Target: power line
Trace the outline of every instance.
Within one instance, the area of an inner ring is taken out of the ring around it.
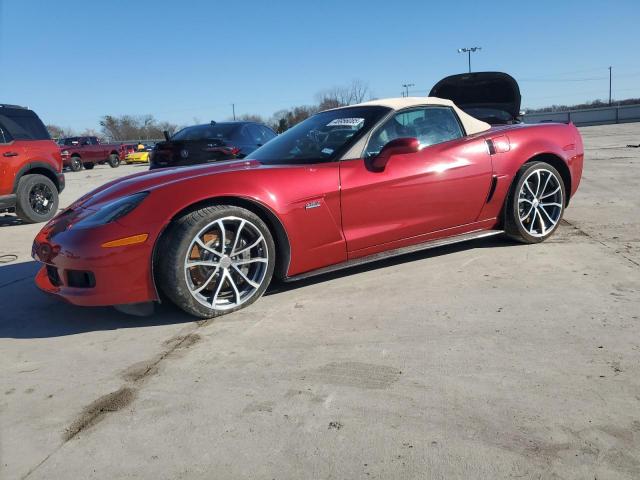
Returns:
[[[563,82],[577,82],[596,81],[603,80],[609,77],[593,77],[591,78],[585,78],[563,79],[556,79],[548,78],[544,79],[540,78],[539,79],[519,78],[517,82],[548,82],[552,83]]]

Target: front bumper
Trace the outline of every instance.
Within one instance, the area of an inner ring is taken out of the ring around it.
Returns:
[[[122,247],[110,248],[101,247],[102,243],[111,239],[124,237],[131,232],[123,233],[123,227],[115,223],[92,229],[56,231],[56,220],[42,229],[35,239],[32,248],[32,258],[44,264],[37,274],[35,280],[36,285],[45,292],[59,297],[72,304],[83,306],[107,306],[146,302],[158,300],[152,276],[151,263],[153,244],[150,238],[144,243]]]

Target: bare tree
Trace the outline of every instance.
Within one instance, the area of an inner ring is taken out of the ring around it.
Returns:
[[[74,130],[69,127],[64,128],[54,124],[50,124],[45,126],[46,127],[51,137],[55,139],[76,136]]]
[[[89,137],[91,136],[99,138],[101,141],[104,140],[104,135],[92,128],[88,128],[84,130],[77,136]]]
[[[100,124],[103,132],[106,137],[113,141],[138,140],[146,140],[163,138],[163,131],[166,130],[171,134],[177,130],[178,126],[168,122],[162,122],[158,123],[153,116],[149,115],[136,116],[124,115],[118,117],[107,115],[101,118]]]
[[[369,92],[368,85],[361,80],[356,79],[346,86],[336,86],[321,91],[316,94],[316,98],[320,111],[363,102]]]
[[[354,79],[351,84],[349,88],[350,92],[350,104],[359,103],[363,102],[369,92],[368,84],[358,79]]]
[[[246,121],[255,122],[259,123],[266,124],[266,123],[265,119],[261,116],[256,114],[243,114],[235,117],[237,118],[235,119],[242,121]]]

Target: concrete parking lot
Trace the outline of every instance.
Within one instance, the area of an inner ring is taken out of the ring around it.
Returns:
[[[196,321],[168,305],[146,318],[126,316],[108,308],[78,309],[41,294],[32,283],[37,266],[29,257],[31,242],[40,226],[19,224],[12,216],[0,217],[0,255],[10,255],[0,267],[0,478],[306,479],[397,478],[462,479],[640,479],[640,150],[625,146],[640,143],[640,123],[581,128],[587,149],[583,182],[555,236],[544,244],[525,246],[498,237],[406,256],[296,284],[278,285],[252,307],[214,321]],[[146,168],[141,166],[99,167],[68,175],[62,206],[109,179]]]

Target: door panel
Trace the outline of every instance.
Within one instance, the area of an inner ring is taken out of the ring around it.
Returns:
[[[83,137],[79,139],[78,152],[81,156],[83,162],[94,162],[94,153],[92,150],[91,146],[86,137]]]
[[[423,234],[471,223],[477,219],[489,191],[492,173],[491,162],[484,140],[480,138],[464,138],[426,147],[416,153],[392,156],[382,173],[369,170],[364,159],[341,161],[340,169],[343,228],[349,252]]]
[[[24,142],[17,140],[9,143],[0,143],[0,195],[14,193],[13,190],[16,171],[25,158],[25,153]]]

